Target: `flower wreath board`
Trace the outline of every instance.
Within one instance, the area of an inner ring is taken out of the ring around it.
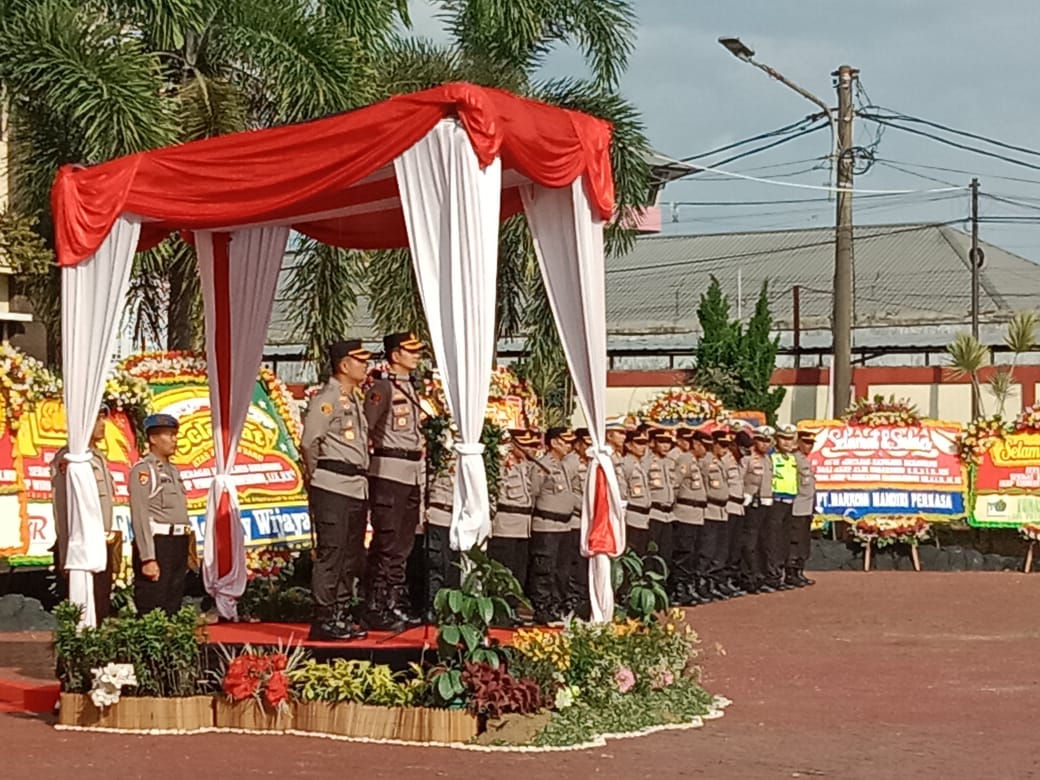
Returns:
[[[861,419],[803,421],[798,427],[817,431],[815,445],[809,456],[816,478],[816,513],[826,519],[854,521],[873,516],[922,518],[930,522],[949,522],[965,515],[967,483],[965,470],[958,451],[960,424],[922,419],[893,423],[886,418],[873,419],[869,416]]]
[[[1040,523],[1040,406],[1033,406],[1023,410],[1016,420],[1006,423],[999,419],[978,420],[967,426],[962,439],[962,447],[971,466],[971,490],[969,496],[970,524],[984,527],[1028,526]]]
[[[179,448],[172,461],[179,467],[187,490],[189,509],[199,542],[207,492],[215,468],[205,359],[190,353],[148,353],[131,356],[120,365],[106,386],[104,399],[113,410],[101,445],[114,478],[114,524],[123,534],[126,557],[130,554],[128,479],[130,468],[140,457],[137,428],[146,413],[167,411],[181,421]],[[51,565],[55,538],[51,500],[50,463],[58,449],[66,444],[67,434],[60,380],[38,362],[3,345],[0,349],[0,372],[14,382],[0,393],[0,554],[13,566]],[[297,409],[287,389],[270,371],[263,369],[255,386],[253,401],[240,444],[236,469],[247,545],[269,546],[272,542],[303,543],[309,539],[309,523],[298,455],[300,424]]]

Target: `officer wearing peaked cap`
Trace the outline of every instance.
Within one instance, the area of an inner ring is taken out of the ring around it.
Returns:
[[[422,622],[409,603],[406,581],[406,565],[413,547],[420,518],[421,494],[425,479],[425,440],[421,429],[422,411],[417,393],[411,382],[411,373],[417,368],[424,345],[412,332],[388,334],[384,339],[384,350],[390,366],[389,375],[374,382],[366,394],[365,409],[372,449],[369,470],[369,494],[373,532],[367,558],[365,621],[368,627],[380,630],[397,630]]]
[[[815,509],[815,476],[809,456],[813,451],[815,443],[815,433],[807,429],[797,432],[797,447],[795,458],[797,463],[798,485],[796,496],[792,504],[792,517],[788,536],[788,552],[785,579],[797,587],[815,584],[815,580],[805,577],[804,568],[810,553],[812,520]]]
[[[771,588],[787,590],[796,584],[785,576],[785,565],[789,554],[793,504],[798,492],[798,465],[794,453],[795,426],[781,426],[776,437],[776,450],[772,455],[774,504],[769,513],[768,526],[768,554],[767,583]]]
[[[517,429],[510,432],[509,451],[503,461],[500,472],[498,498],[492,523],[492,534],[487,546],[488,556],[506,566],[521,585],[526,582],[527,576],[533,505],[533,497],[531,493],[531,475],[538,446],[541,440],[535,432]]]
[[[179,611],[183,600],[188,565],[189,543],[193,539],[187,508],[186,492],[178,469],[170,460],[177,450],[178,420],[169,414],[152,414],[145,419],[144,426],[149,448],[149,453],[130,470],[129,491],[133,544],[134,598],[138,613],[142,615],[160,608],[170,616]]]
[[[309,637],[321,640],[346,640],[362,637],[365,632],[356,627],[355,609],[365,562],[364,538],[367,524],[368,500],[367,470],[369,462],[367,421],[363,411],[363,396],[359,388],[366,378],[368,363],[372,355],[358,339],[333,343],[328,351],[332,374],[329,380],[311,400],[305,417],[301,447],[307,481],[309,510],[316,537],[316,553],[311,582],[316,609]]]
[[[766,572],[769,544],[766,531],[767,519],[773,503],[772,464],[770,453],[773,443],[774,429],[768,426],[761,426],[754,429],[752,436],[753,442],[751,451],[745,459],[744,488],[745,517],[741,550],[741,574],[743,586],[751,592],[758,592],[763,588]]]
[[[573,489],[576,468],[567,457],[576,439],[573,433],[562,427],[554,427],[547,431],[545,437],[547,452],[535,462],[536,466],[531,472],[531,490],[534,501],[527,593],[535,610],[535,622],[541,624],[553,623],[564,614],[565,594],[561,587],[566,583],[560,568],[576,498]]]

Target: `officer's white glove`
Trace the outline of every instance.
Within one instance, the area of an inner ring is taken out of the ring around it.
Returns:
[[[753,495],[747,494],[745,494],[744,499],[743,505],[746,506],[750,506],[753,500]]]

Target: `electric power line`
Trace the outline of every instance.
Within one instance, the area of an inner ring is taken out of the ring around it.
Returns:
[[[686,157],[680,158],[681,163],[715,155],[744,145],[780,135],[796,132],[815,121],[818,115],[810,115],[798,121],[777,129],[759,134],[709,151]]]

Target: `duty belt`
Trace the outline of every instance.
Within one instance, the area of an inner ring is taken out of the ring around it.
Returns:
[[[641,515],[649,515],[650,509],[646,507],[640,507],[629,504],[626,508],[626,511],[634,514]]]
[[[153,535],[177,536],[184,536],[191,532],[191,525],[161,523],[151,519],[150,524],[151,531]]]
[[[725,499],[719,499],[708,497],[708,503],[714,506],[725,507],[729,502]]]
[[[567,523],[571,522],[572,515],[569,513],[554,512],[537,509],[533,512],[535,517],[547,520],[554,522]]]
[[[707,508],[708,502],[704,500],[691,499],[677,498],[677,503],[685,506],[689,506],[697,508]]]
[[[671,512],[674,508],[674,504],[666,504],[658,502],[654,502],[650,505],[652,509],[662,512]]]
[[[356,464],[340,461],[328,459],[319,459],[317,463],[317,470],[323,470],[346,476],[366,476],[367,470]]]
[[[780,496],[774,495],[774,500],[782,503],[789,504],[793,504],[794,500],[794,497]]]
[[[376,447],[373,452],[374,456],[379,457],[405,460],[410,461],[417,462],[421,460],[423,455],[421,451],[416,451],[393,448],[382,448]]]
[[[449,513],[453,513],[453,506],[437,502],[430,502],[428,506],[431,508],[435,508],[443,511]]]
[[[496,513],[504,513],[526,515],[530,515],[532,512],[532,506],[524,506],[503,504],[499,504],[496,509]]]
[[[729,502],[737,503],[743,505],[744,499],[743,495],[734,496],[730,495],[728,499]]]

